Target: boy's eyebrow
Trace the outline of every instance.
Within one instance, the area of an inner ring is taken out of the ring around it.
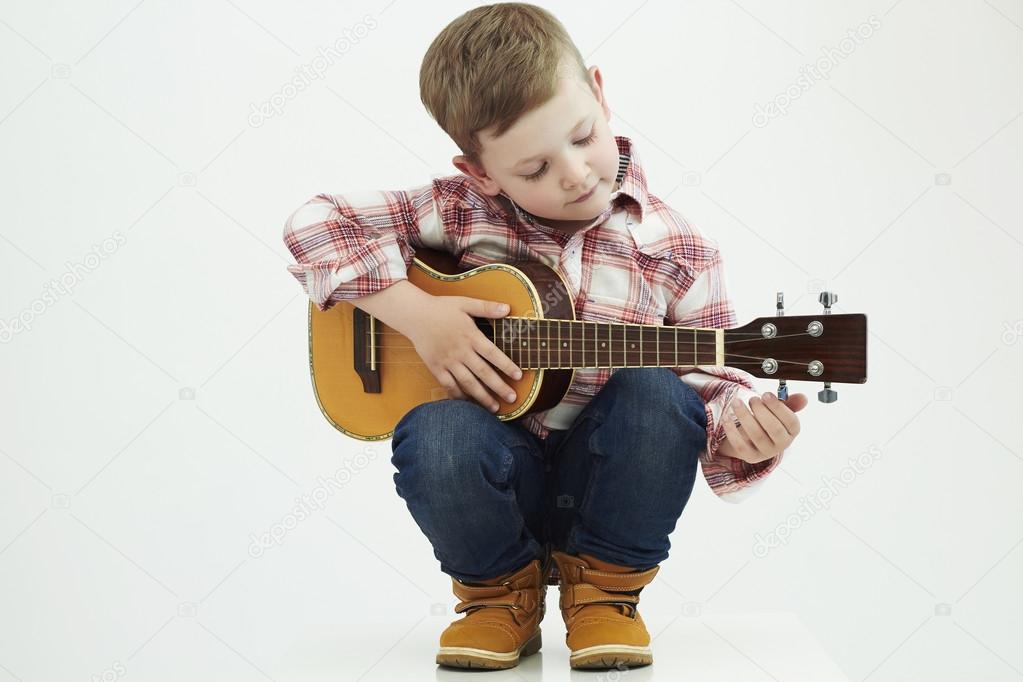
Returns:
[[[517,167],[534,160],[538,158],[544,154],[539,154],[534,156],[521,160],[515,163],[513,167]],[[590,116],[591,115],[587,114],[569,131],[569,135],[577,130],[581,125],[587,121]]]

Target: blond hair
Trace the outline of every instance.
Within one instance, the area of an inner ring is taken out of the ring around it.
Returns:
[[[521,116],[551,99],[555,93],[562,63],[567,62],[568,74],[577,69],[583,83],[589,84],[590,80],[583,58],[558,19],[546,10],[531,4],[508,2],[477,7],[463,14],[447,25],[433,41],[425,54],[420,71],[420,93],[422,102],[430,114],[472,162],[478,165],[481,148],[476,132],[494,126],[493,135],[499,137]]]

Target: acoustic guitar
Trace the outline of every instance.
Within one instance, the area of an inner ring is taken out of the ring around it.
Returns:
[[[830,384],[866,382],[866,316],[862,314],[830,314],[838,296],[822,291],[823,314],[812,316],[785,316],[782,295],[777,295],[775,316],[756,319],[743,326],[729,329],[697,328],[576,320],[572,289],[557,271],[540,262],[492,263],[469,269],[459,268],[457,258],[440,250],[419,248],[407,273],[410,282],[433,296],[456,295],[508,303],[511,311],[502,318],[475,318],[477,327],[523,371],[518,381],[497,370],[517,395],[511,404],[498,395],[497,419],[514,420],[555,406],[564,398],[578,368],[731,366],[759,377],[780,380],[779,396],[785,398],[789,379],[824,382],[818,399],[830,403],[838,399]],[[420,358],[409,339],[348,302],[342,300],[324,312],[309,303],[308,329],[310,370],[315,396],[322,413],[334,427],[355,439],[374,441],[389,438],[403,415],[419,404],[451,397]]]

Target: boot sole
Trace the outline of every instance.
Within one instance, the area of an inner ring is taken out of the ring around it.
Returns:
[[[541,631],[537,631],[519,650],[508,652],[499,652],[476,648],[462,647],[441,647],[438,651],[436,658],[437,664],[455,668],[504,669],[515,667],[519,663],[521,658],[531,655],[539,651],[542,645]]]
[[[574,652],[570,656],[570,667],[574,669],[600,669],[625,668],[649,665],[653,663],[652,650],[648,647],[609,644],[587,647]]]

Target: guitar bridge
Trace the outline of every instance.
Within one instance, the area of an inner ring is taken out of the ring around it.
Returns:
[[[381,346],[382,331],[375,318],[366,312],[353,306],[353,355],[354,368],[362,382],[364,393],[381,393],[377,351]]]

